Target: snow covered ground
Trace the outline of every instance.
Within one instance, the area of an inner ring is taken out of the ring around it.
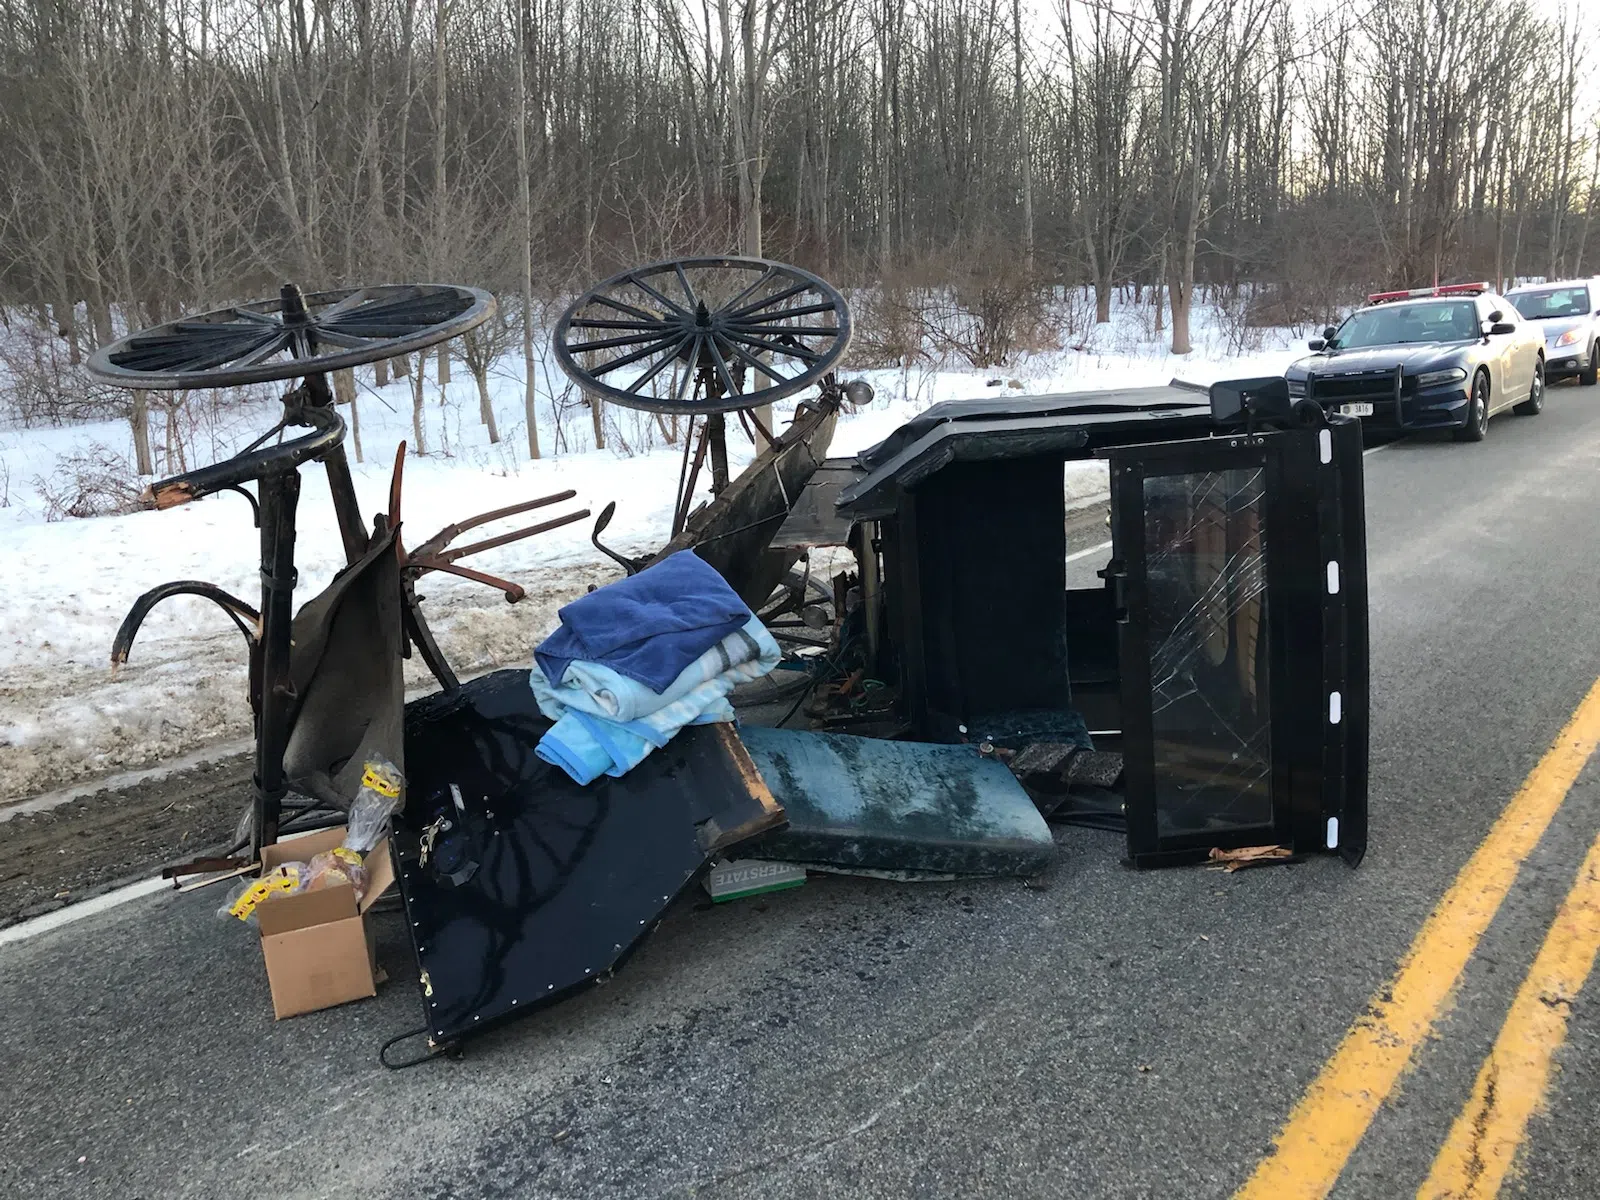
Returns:
[[[48,521],[46,498],[63,457],[97,446],[131,457],[127,424],[108,422],[51,429],[0,429],[0,559],[7,567],[0,591],[0,802],[113,771],[146,766],[249,731],[243,640],[216,607],[187,597],[166,602],[147,619],[126,667],[113,678],[107,657],[117,627],[136,597],[161,581],[206,579],[251,602],[258,603],[258,548],[246,500],[227,493],[169,511]],[[406,463],[403,516],[411,545],[463,516],[570,488],[578,497],[534,518],[617,501],[617,513],[605,539],[622,552],[642,553],[665,542],[680,459],[644,414],[609,409],[609,449],[594,450],[586,410],[570,410],[558,427],[551,408],[566,389],[552,362],[541,374],[541,460],[527,458],[520,359],[505,359],[490,377],[502,441],[491,446],[479,421],[475,385],[460,365],[442,400],[434,380],[427,382],[427,456]],[[1196,352],[1181,359],[1167,354],[1144,309],[1120,312],[1071,348],[1024,356],[1003,368],[976,370],[948,364],[862,372],[878,392],[874,404],[841,420],[832,453],[863,450],[933,403],[960,398],[1138,385],[1279,372],[1303,344],[1292,330],[1253,331],[1260,349],[1242,356],[1206,310],[1196,312]],[[490,589],[438,574],[423,580],[426,608],[444,652],[464,675],[526,660],[562,604],[619,572],[588,544],[588,520],[475,557],[473,566],[523,583],[529,598],[514,607]],[[368,376],[359,399],[363,464],[354,467],[357,492],[368,515],[382,509],[396,445],[411,436],[411,396],[407,379],[376,390]],[[344,561],[319,468],[306,470],[299,513],[297,603],[317,593]],[[272,424],[277,406],[266,403],[230,410],[191,433],[190,465],[221,458]],[[1105,491],[1104,468],[1086,463],[1069,481],[1069,492],[1086,499]],[[735,432],[730,447],[736,471],[754,450]],[[407,681],[424,687],[426,672],[413,659]]]

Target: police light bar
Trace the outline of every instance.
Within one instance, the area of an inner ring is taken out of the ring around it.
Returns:
[[[1406,290],[1375,293],[1368,296],[1368,303],[1375,304],[1408,299],[1462,295],[1476,295],[1490,290],[1492,285],[1486,281],[1482,282],[1455,284]]]

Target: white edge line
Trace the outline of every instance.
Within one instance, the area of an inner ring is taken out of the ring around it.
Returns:
[[[1108,540],[1100,544],[1070,554],[1065,557],[1064,562],[1069,563],[1101,552],[1112,548],[1113,542]]]
[[[83,919],[104,913],[125,903],[164,891],[175,895],[180,894],[173,881],[158,876],[132,883],[82,901],[69,903],[64,907],[18,923],[0,930],[0,947],[27,940]],[[317,833],[322,830],[302,830],[285,835],[280,841],[288,842]]]
[[[106,912],[127,902],[159,892],[173,890],[169,880],[156,877],[139,881],[83,901],[69,904],[64,907],[0,930],[0,947],[24,941],[86,918]]]

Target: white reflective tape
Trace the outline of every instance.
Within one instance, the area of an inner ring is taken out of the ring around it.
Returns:
[[[1332,459],[1332,448],[1331,431],[1324,429],[1319,432],[1318,440],[1319,444],[1319,453],[1320,461],[1324,464],[1330,463]]]
[[[1338,595],[1340,588],[1339,567],[1337,561],[1330,561],[1327,565],[1327,590],[1330,595]]]
[[[1342,698],[1340,692],[1334,691],[1329,694],[1329,724],[1339,724],[1342,716]]]
[[[1338,817],[1329,817],[1327,821],[1326,846],[1330,850],[1338,848]]]

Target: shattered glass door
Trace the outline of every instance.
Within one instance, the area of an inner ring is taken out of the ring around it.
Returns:
[[[1270,711],[1267,657],[1265,465],[1256,465],[1146,477],[1143,492],[1145,635],[1149,650],[1149,696],[1157,837],[1271,827],[1273,823]]]
[[[1358,862],[1366,843],[1367,650],[1364,523],[1359,426],[1330,427],[1228,433],[1197,439],[1111,448],[1113,556],[1106,570],[1108,596],[1118,623],[1124,799],[1129,858],[1136,867],[1203,861],[1214,850],[1276,845],[1300,853],[1332,851]]]
[[[1285,725],[1285,714],[1307,705],[1283,671],[1285,635],[1302,570],[1315,586],[1317,527],[1316,515],[1284,502],[1283,440],[1259,435],[1120,448],[1112,451],[1113,558],[1107,573],[1118,614],[1126,820],[1130,858],[1138,866],[1204,859],[1211,849],[1282,842],[1290,836],[1290,763],[1303,751],[1320,755],[1316,732],[1297,717]],[[1304,564],[1296,547],[1309,533],[1312,550]],[[1314,640],[1304,650],[1317,654]]]

